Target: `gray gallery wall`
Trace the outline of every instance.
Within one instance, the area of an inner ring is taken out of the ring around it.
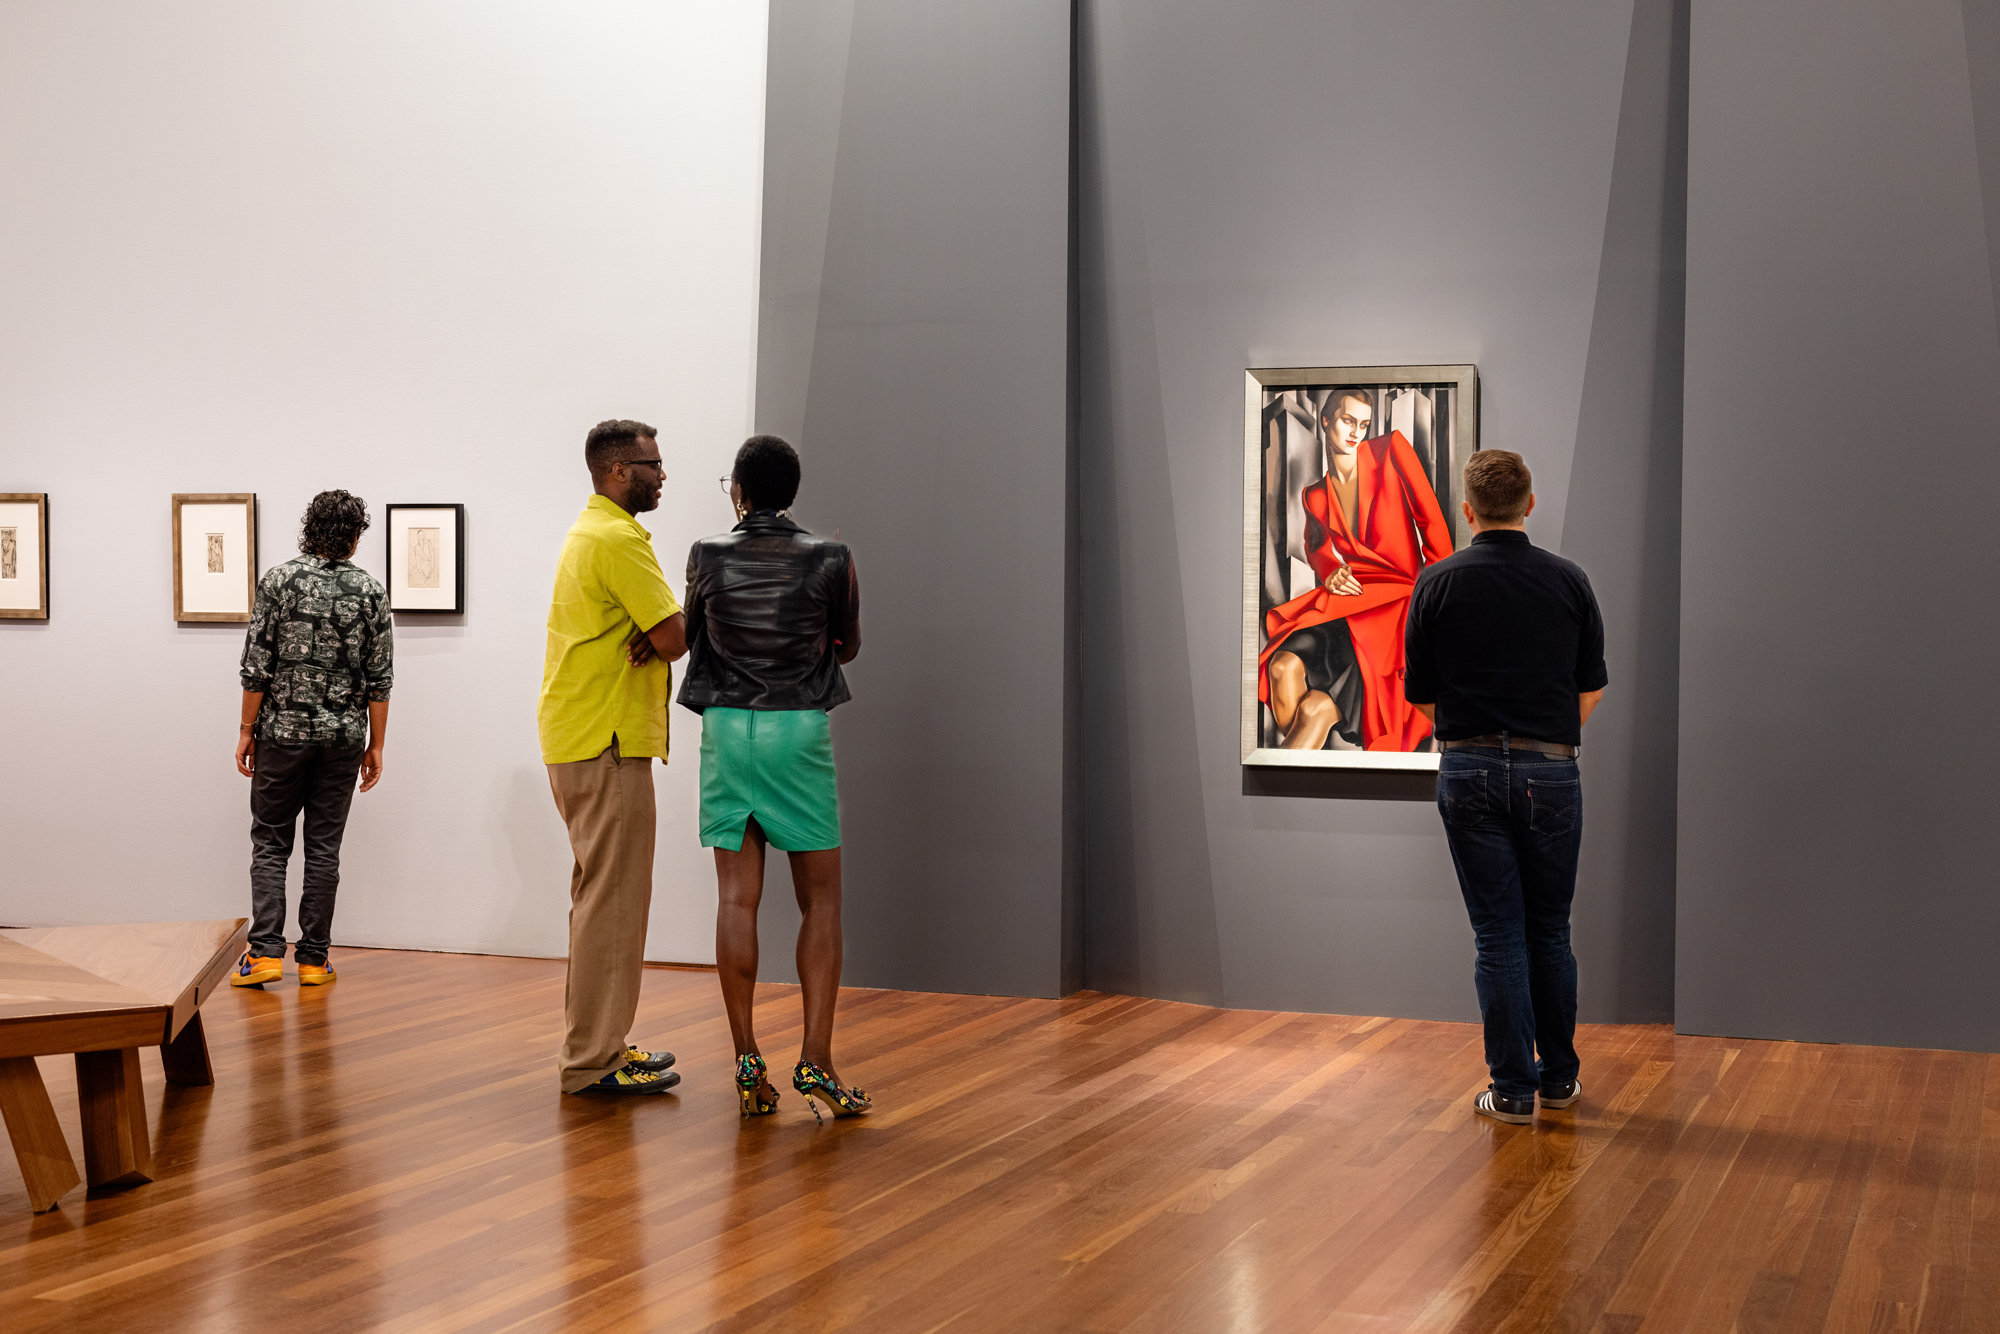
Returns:
[[[1066,856],[1064,685],[1066,641],[1070,9],[1065,0],[976,7],[903,0],[773,0],[771,22],[757,423],[798,443],[806,471],[796,517],[853,544],[863,587],[864,645],[851,702],[833,714],[842,783],[848,979],[851,984],[1051,996],[1064,987],[1064,896],[1076,887]],[[793,915],[767,895],[767,976],[790,976],[783,928]]]
[[[1994,497],[2000,494],[2000,338],[1995,325],[1994,277],[2000,249],[2000,13],[1991,0],[1766,0],[1757,4],[1699,2],[1694,9],[1690,105],[1676,1021],[1686,1032],[2000,1050],[2000,901],[1990,852],[2000,711],[1994,688],[2000,626],[1990,575]]]
[[[1583,1004],[1589,1017],[1660,1021],[1672,1016],[1674,964],[1680,530],[1689,0],[1639,0],[1634,9],[1610,198],[1561,551],[1588,569],[1607,620],[1607,665],[1614,683],[1590,721],[1586,758],[1588,815],[1579,873],[1577,946],[1585,963]]]
[[[1612,689],[1585,748],[1591,822],[1576,918],[1586,1018],[1662,1020],[1671,1009],[1673,822],[1655,808],[1672,784],[1672,663],[1680,169],[1676,83],[1685,42],[1671,2],[1490,7],[1456,0],[1254,0],[1239,4],[1084,0],[1079,11],[1082,644],[1088,985],[1239,1006],[1474,1018],[1470,937],[1428,783],[1248,772],[1238,761],[1242,386],[1246,366],[1476,362],[1483,376],[1483,444],[1522,451],[1537,473],[1533,539],[1581,558],[1597,578],[1611,630]]]
[[[1589,569],[1607,614],[1612,687],[1585,740],[1589,817],[1576,917],[1586,1019],[1676,1020],[1689,1031],[1990,1048],[2000,1043],[1999,906],[1977,842],[1993,787],[1981,767],[1997,724],[1988,684],[2000,638],[1980,573],[1980,512],[2000,471],[2000,0],[1494,5],[1376,0],[1077,0],[1074,51],[1072,585],[1061,564],[1053,237],[1021,264],[1024,215],[1046,228],[1057,214],[1058,15],[972,20],[935,7],[778,6],[774,28],[759,419],[854,463],[840,486],[844,522],[888,475],[911,506],[989,467],[1012,472],[994,516],[965,516],[959,530],[1041,593],[1034,651],[979,757],[1041,843],[950,855],[970,882],[1008,881],[1007,911],[939,910],[926,895],[951,822],[939,819],[882,868],[900,914],[873,973],[911,980],[953,942],[937,986],[1004,986],[1006,968],[962,968],[970,939],[1042,979],[1234,1005],[1471,1018],[1469,937],[1425,780],[1245,771],[1237,763],[1240,381],[1245,366],[1472,361],[1482,369],[1484,443],[1527,454],[1542,498],[1530,534]],[[863,820],[888,819],[908,792],[949,804],[961,788],[932,753],[934,696],[916,688],[945,651],[872,602],[908,644],[889,717],[855,708],[840,735],[882,790],[853,798]],[[977,361],[995,398],[945,431],[901,439],[913,385],[950,384]],[[1025,24],[1035,41],[984,40],[1023,85],[1002,115],[979,78],[957,88],[965,27]],[[875,529],[909,597],[948,567],[926,532]],[[985,360],[968,352],[1033,305],[1039,333]],[[1062,957],[1056,888],[1082,917],[1081,957]],[[1053,603],[1068,591],[1075,655],[1064,659]],[[863,232],[910,272],[868,267]],[[1082,891],[1058,840],[1082,835]],[[1030,138],[1042,153],[1031,172],[1008,160]]]

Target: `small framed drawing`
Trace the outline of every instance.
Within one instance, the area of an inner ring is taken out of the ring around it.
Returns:
[[[1462,467],[1478,447],[1478,377],[1473,365],[1253,369],[1246,373],[1241,711],[1241,758],[1245,765],[1437,770],[1439,758],[1428,720],[1403,696],[1404,628],[1411,592],[1421,569],[1448,556],[1469,538],[1458,507]]]
[[[390,504],[386,508],[388,593],[391,612],[464,613],[464,506],[460,504]]]
[[[178,622],[249,622],[258,576],[256,537],[256,503],[254,493],[179,493],[172,495],[173,543],[174,619]]]
[[[0,618],[46,620],[49,614],[48,576],[47,493],[0,493]]]

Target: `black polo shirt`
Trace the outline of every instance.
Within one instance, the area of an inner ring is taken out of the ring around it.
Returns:
[[[1602,617],[1586,574],[1577,564],[1534,546],[1522,530],[1479,532],[1465,548],[1421,571],[1412,594],[1406,629],[1405,697],[1412,703],[1436,704],[1436,736],[1441,740],[1461,740],[1500,732],[1555,743],[1580,744],[1579,696],[1607,685]]]

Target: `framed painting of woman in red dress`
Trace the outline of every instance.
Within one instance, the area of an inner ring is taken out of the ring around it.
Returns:
[[[1411,591],[1422,568],[1451,554],[1467,537],[1455,494],[1465,461],[1477,447],[1478,385],[1475,366],[1265,368],[1246,373],[1243,763],[1255,765],[1436,769],[1437,756],[1427,720],[1403,698],[1404,630]]]

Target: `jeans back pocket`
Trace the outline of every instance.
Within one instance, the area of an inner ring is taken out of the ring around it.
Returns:
[[[1530,802],[1529,827],[1536,834],[1548,836],[1566,835],[1576,827],[1580,810],[1580,782],[1574,779],[1555,781],[1531,779],[1527,785]]]
[[[1470,828],[1482,824],[1491,813],[1488,806],[1486,788],[1487,772],[1482,769],[1444,770],[1439,775],[1438,804],[1443,819],[1453,825]]]

